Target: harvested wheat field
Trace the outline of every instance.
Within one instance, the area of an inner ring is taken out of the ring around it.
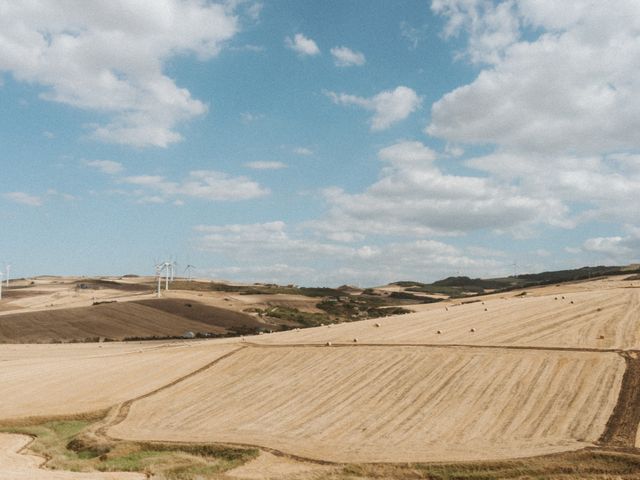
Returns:
[[[0,422],[30,417],[70,416],[104,409],[135,396],[141,395],[174,381],[199,369],[236,348],[230,345],[170,344],[132,344],[125,344],[85,345],[0,345],[0,384],[2,388],[0,399]]]
[[[307,479],[326,471],[310,460],[340,464],[501,461],[594,448],[628,451],[640,442],[640,361],[637,349],[640,342],[640,290],[626,281],[599,280],[495,295],[418,306],[413,314],[276,333],[218,340],[85,344],[0,344],[0,424],[18,425],[44,418],[80,417],[109,409],[109,414],[90,431],[102,442],[174,442],[178,444],[257,446],[269,452],[229,474],[249,478],[288,476]],[[150,300],[130,305],[187,321],[204,322],[208,306],[187,307],[184,298],[159,301]],[[15,451],[5,445],[6,457],[15,458]],[[120,304],[104,304],[106,309]]]
[[[119,438],[148,440],[240,443],[269,447],[300,456],[337,462],[402,462],[476,460],[529,456],[582,447],[599,439],[616,402],[625,363],[618,355],[565,352],[506,352],[498,350],[477,351],[461,348],[384,347],[340,348],[297,347],[267,348],[248,347],[228,357],[210,369],[133,404],[125,420],[109,429],[109,435]]]
[[[580,289],[565,286],[533,290],[534,295],[518,296],[518,292],[507,295],[494,295],[471,300],[443,302],[422,307],[422,311],[411,314],[290,332],[262,337],[255,341],[272,344],[295,343],[293,344],[352,343],[356,338],[360,343],[387,344],[427,344],[495,345],[551,348],[640,349],[640,288],[629,288],[628,282],[598,282],[580,284]]]

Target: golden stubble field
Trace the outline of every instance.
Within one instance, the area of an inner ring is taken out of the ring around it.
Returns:
[[[128,439],[243,443],[273,448],[300,456],[337,462],[400,462],[476,460],[528,456],[581,447],[599,438],[615,404],[625,363],[618,355],[568,352],[529,352],[411,347],[348,347],[338,348],[296,347],[274,348],[248,347],[200,374],[133,404],[125,421],[109,429],[109,435]]]
[[[252,445],[298,457],[333,462],[421,462],[506,459],[579,449],[596,443],[611,426],[614,417],[636,436],[637,414],[619,409],[620,398],[637,398],[624,373],[640,344],[640,288],[632,282],[615,278],[528,290],[526,295],[510,294],[487,296],[476,302],[451,301],[422,306],[415,314],[250,337],[208,341],[58,345],[0,345],[0,421],[18,422],[31,417],[70,416],[112,407],[113,414],[102,431],[110,437],[138,440],[210,443],[222,442]]]

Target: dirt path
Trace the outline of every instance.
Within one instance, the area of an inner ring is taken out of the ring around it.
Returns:
[[[391,344],[383,343],[357,343],[331,343],[331,347],[336,348],[381,347],[392,348],[403,347],[448,348],[480,349],[497,350],[543,351],[556,352],[579,352],[602,353],[616,353],[620,354],[629,353],[640,354],[640,350],[625,350],[617,348],[561,347],[528,346],[510,345],[474,344],[452,343],[448,344],[424,343],[395,343]],[[284,343],[280,344],[272,343],[264,343],[246,342],[246,345],[257,348],[293,348],[326,347],[328,344],[318,343],[300,343],[294,344]]]

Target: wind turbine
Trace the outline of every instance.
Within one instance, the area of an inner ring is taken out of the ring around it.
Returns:
[[[196,268],[196,267],[190,264],[188,264],[183,273],[186,272],[187,272],[188,277],[188,281],[191,281],[192,277],[191,276],[191,271]]]
[[[161,274],[163,266],[163,264],[156,264],[155,267],[157,279],[157,289],[156,296],[159,297],[161,296]]]
[[[169,287],[169,282],[171,274],[172,267],[172,263],[170,262],[164,262],[162,265],[162,269],[166,270],[165,271],[165,291],[167,291]]]
[[[177,261],[173,260],[170,264],[170,278],[171,282],[173,282],[175,277],[175,269],[176,269],[178,265]]]

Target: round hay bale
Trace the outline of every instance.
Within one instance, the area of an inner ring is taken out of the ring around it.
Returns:
[[[375,323],[374,326],[376,327],[380,327],[381,326],[380,323]]]
[[[326,342],[326,346],[332,346],[332,342],[331,341],[327,341],[329,342]]]
[[[487,307],[486,309],[485,307],[484,311],[488,311]]]
[[[442,335],[442,331],[441,330],[437,330],[437,332],[436,333],[440,335],[441,333]]]
[[[575,304],[574,303],[573,299],[572,301],[570,301],[571,304]]]
[[[358,341],[357,337],[356,339],[355,337],[353,340],[354,343],[357,343]]]
[[[471,328],[470,331],[471,333],[475,333],[476,331],[476,329],[475,328]]]

